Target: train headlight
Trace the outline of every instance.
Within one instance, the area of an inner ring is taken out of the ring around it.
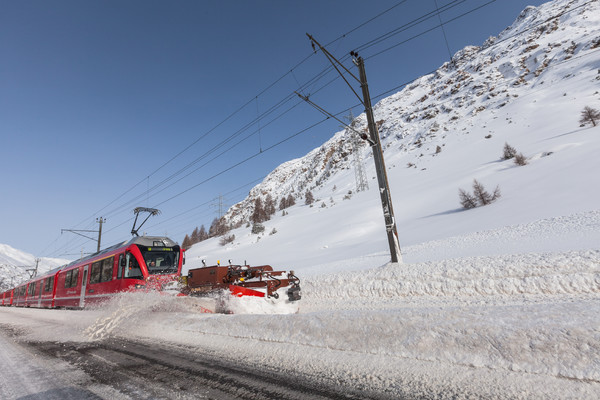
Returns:
[[[146,286],[142,284],[136,284],[135,287],[135,289],[144,289]]]

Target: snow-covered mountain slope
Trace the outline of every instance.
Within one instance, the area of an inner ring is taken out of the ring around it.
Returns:
[[[544,240],[544,235],[534,230],[530,240],[512,232],[502,241],[503,247],[495,245],[494,233],[513,227],[518,231],[536,226],[554,231],[556,226],[583,224],[585,232],[587,213],[597,213],[600,136],[599,127],[579,126],[580,113],[586,105],[600,110],[600,3],[596,1],[573,1],[559,0],[524,10],[512,25],[480,47],[466,47],[432,74],[421,77],[401,91],[379,102],[375,107],[375,117],[379,124],[403,254],[407,262],[426,261],[417,250],[425,244],[452,237],[466,237],[474,232],[489,231],[489,245],[470,250],[468,240],[456,240],[457,246],[426,253],[440,260],[447,256],[480,256],[483,248],[492,254],[516,252],[585,249],[598,243],[587,239]],[[363,142],[361,150],[370,186],[370,191],[356,193],[349,131],[334,133],[328,142],[301,158],[282,164],[250,192],[248,198],[230,209],[227,217],[232,225],[247,221],[253,210],[254,198],[270,195],[276,199],[292,194],[297,197],[297,205],[286,210],[289,215],[274,214],[262,235],[252,235],[246,227],[233,230],[234,242],[223,246],[215,238],[197,244],[187,254],[192,266],[199,266],[200,257],[212,261],[228,259],[238,262],[281,264],[299,270],[305,268],[321,271],[340,268],[344,260],[379,255],[359,267],[377,266],[386,261],[387,244],[370,148]],[[499,187],[502,196],[495,204],[466,211],[459,205],[458,188],[469,190],[475,178],[490,190]],[[503,146],[507,142],[527,157],[528,166],[518,166],[511,160],[502,160]],[[302,197],[309,188],[317,199],[312,207],[306,206]],[[366,129],[364,113],[353,122],[357,129]],[[577,228],[564,228],[578,236]]]
[[[401,91],[379,102],[374,110],[386,156],[402,154],[402,167],[410,163],[419,170],[432,163],[431,157],[437,146],[443,149],[451,142],[477,142],[490,133],[495,138],[490,142],[511,138],[509,134],[516,127],[509,124],[523,124],[539,108],[566,100],[572,104],[573,92],[569,87],[579,84],[585,73],[596,70],[600,41],[599,24],[597,16],[598,3],[594,1],[557,1],[525,9],[512,25],[495,37],[491,37],[480,47],[470,46],[456,53],[450,62],[444,64],[433,74],[421,77]],[[324,199],[333,185],[331,175],[353,175],[350,131],[337,132],[328,142],[303,157],[280,165],[260,184],[251,190],[248,198],[231,208],[227,216],[231,225],[247,221],[252,211],[255,198],[270,194],[275,200],[290,194],[302,200],[306,189],[317,190]],[[598,102],[598,96],[592,96],[597,82],[591,74],[585,83],[592,93],[578,93],[577,107],[572,108],[569,115],[576,121],[580,104]],[[559,91],[544,89],[559,85],[564,88],[567,99],[547,99],[542,104],[530,105],[537,91],[549,96],[563,96]],[[363,113],[353,122],[357,130],[366,130],[366,121]],[[372,162],[369,149],[363,141],[362,152],[369,166]],[[505,123],[493,127],[489,124],[501,117]]]
[[[25,270],[35,268],[36,264],[36,257],[28,253],[23,252],[5,244],[0,244],[0,290],[4,290],[12,287],[29,278],[29,273]],[[53,258],[40,258],[38,265],[38,273],[43,273],[61,265],[67,264],[69,260]]]

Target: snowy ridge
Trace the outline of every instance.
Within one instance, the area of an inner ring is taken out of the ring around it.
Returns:
[[[35,268],[36,262],[36,257],[28,253],[15,249],[7,244],[0,244],[0,290],[5,290],[13,287],[24,281],[29,279],[29,274],[25,269]],[[40,258],[38,269],[39,274],[43,273],[61,265],[68,264],[69,260],[53,258]]]

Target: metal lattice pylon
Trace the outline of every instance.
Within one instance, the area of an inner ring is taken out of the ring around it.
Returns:
[[[358,192],[368,190],[369,188],[362,156],[361,145],[363,141],[357,132],[353,131],[348,132],[351,136],[351,140],[353,156],[354,170],[355,170],[356,190]],[[353,122],[354,119],[351,111],[347,118],[348,118],[351,125],[354,125]]]

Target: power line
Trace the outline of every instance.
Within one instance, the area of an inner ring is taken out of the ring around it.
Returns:
[[[450,50],[450,48],[447,37],[443,21],[442,23],[441,14],[437,1],[438,0],[434,0],[434,1],[436,8],[437,14],[440,24],[444,38],[449,57],[450,59],[452,58],[452,54]]]
[[[203,203],[174,216],[160,222],[160,223],[151,226],[149,227],[157,226],[177,218],[199,208],[210,204],[212,200]],[[223,194],[223,196],[227,196],[249,186],[257,183],[264,180],[265,176],[255,179],[240,186],[230,191]]]
[[[212,132],[234,116],[247,106],[253,100],[251,99],[243,105],[230,114],[222,121],[189,145],[155,170],[145,178],[111,202],[100,211],[102,211],[139,186],[145,180],[156,173]],[[135,198],[129,201],[125,204],[108,213],[109,214],[130,204],[145,195],[150,191],[159,187],[166,182],[171,180],[175,176],[194,164],[191,163],[186,166],[162,181],[151,189]],[[348,32],[340,36],[329,43],[333,43],[339,40],[394,8],[406,2],[402,1],[387,9]],[[303,59],[293,68],[287,73],[283,75],[258,94],[255,98],[263,94],[280,81],[289,73],[293,74],[294,69],[305,62],[312,54]],[[305,83],[304,87],[315,83],[327,74],[332,68],[328,68],[318,74],[312,79]],[[268,111],[248,124],[259,123],[260,119],[280,106],[290,98],[285,98]],[[424,19],[421,17],[413,21],[422,21]],[[449,7],[446,4],[445,8]],[[459,2],[457,0],[453,3]],[[194,163],[198,161],[197,158]],[[293,75],[295,80],[295,75]]]
[[[389,51],[394,48],[413,40],[433,31],[441,27],[443,25],[439,24],[417,34],[386,48],[365,58],[369,59],[377,56]],[[497,0],[491,0],[479,6],[461,14],[445,22],[447,24],[463,17],[474,12],[495,2]]]
[[[454,0],[443,6],[437,11],[430,11],[395,28],[360,45],[355,48],[355,52],[361,52],[364,50],[391,38],[392,37],[397,35],[421,24],[435,17],[438,13],[450,10],[467,1],[468,0]]]
[[[152,176],[165,167],[219,127],[232,118],[251,103],[254,99],[251,99],[231,113],[223,120],[175,155],[152,172],[145,178],[141,180],[95,213],[94,216],[103,211],[135,189]],[[330,42],[330,44],[336,42],[395,8],[407,1],[405,0],[399,2],[395,5],[381,12],[375,16],[342,35]],[[285,78],[290,73],[295,77],[293,71],[309,59],[313,54],[311,53],[299,62],[288,72],[284,74],[277,79],[255,96],[256,99],[265,93],[275,85]],[[81,225],[87,218],[75,226]],[[260,119],[258,117],[255,123],[259,123]],[[152,188],[160,187],[160,184],[155,186]],[[136,200],[130,200],[129,204]],[[118,209],[126,206],[124,205],[117,208]],[[111,211],[105,215],[112,213]],[[147,192],[151,191],[148,188]]]
[[[159,167],[159,168],[151,173],[154,174],[171,162],[185,151],[195,144],[200,140],[229,119],[238,112],[249,104],[249,102],[254,101],[258,96],[257,96],[251,100],[247,103],[231,114],[223,121],[183,150],[174,157]],[[158,204],[163,204],[200,185],[229,170],[246,162],[255,157],[259,154],[256,154],[248,158],[239,162],[227,169],[219,173],[214,175],[208,179],[196,185],[189,188],[175,196],[168,199]],[[271,112],[280,108],[284,104],[288,102],[290,98],[289,94],[288,96],[284,97],[280,102],[271,107],[269,111],[262,114],[242,128],[240,129],[247,129],[246,127],[254,124],[258,124],[261,118],[265,118]],[[324,77],[333,70],[330,68],[326,68],[318,74],[312,78],[303,85],[300,86],[299,90],[301,90],[309,85],[313,85]],[[421,36],[431,31],[432,29],[429,29],[425,31],[402,42],[398,43],[370,56],[369,58],[373,58],[398,46],[402,44],[419,36]],[[295,67],[277,80],[259,94],[259,95],[263,94],[274,85],[280,81],[289,74],[292,74],[297,83],[298,83],[293,71],[298,66],[307,60],[311,56],[309,55],[303,60]],[[446,22],[446,24],[464,16],[494,2],[495,1],[490,1],[478,7],[468,11]],[[556,15],[541,23],[536,25],[537,26],[547,22],[548,20],[556,18],[559,16],[572,11],[576,9],[585,6],[593,1],[589,1],[579,6],[566,10],[560,14]],[[377,42],[372,41],[362,46],[363,50],[369,48],[379,43],[384,40],[386,40],[395,35],[391,35],[384,38],[382,34]],[[407,83],[401,85],[391,89],[379,95],[373,98],[378,98],[393,91],[397,90],[407,84]],[[123,194],[109,204],[113,204],[140,184],[143,183],[143,179],[140,182]],[[461,3],[465,1],[463,0],[461,1],[457,0],[448,5],[444,6],[438,10],[438,14],[432,14],[435,15],[439,15],[439,12],[444,11],[451,5],[455,3]],[[317,92],[321,90],[339,78],[336,77],[331,80],[320,88]],[[228,141],[221,142],[219,147],[215,147],[218,149],[219,148],[229,141],[235,138],[233,135],[226,140]],[[529,30],[534,28],[535,26],[520,32],[512,36],[519,35]],[[495,45],[509,39],[504,37],[504,39],[493,44]],[[299,134],[299,133],[285,139],[284,138],[284,142]],[[345,37],[346,33],[337,39],[329,43],[332,43],[341,38]],[[155,185],[152,189],[148,189],[148,192],[160,186],[161,185]],[[435,26],[433,29],[436,29],[442,25]],[[171,175],[170,178],[173,178],[173,175],[177,176],[177,173]],[[237,145],[247,138],[245,138],[236,144]],[[403,1],[397,4],[397,6],[405,2]],[[226,150],[227,151],[231,149],[236,146],[233,146]],[[170,179],[164,179],[163,181],[170,181]],[[351,109],[355,106],[346,109],[346,111]],[[280,114],[278,118],[285,114],[285,113]],[[324,122],[325,120],[318,122],[318,124]],[[397,31],[397,29],[389,32],[388,33]],[[275,146],[271,146],[269,149],[273,148]],[[239,130],[237,133],[241,131],[243,132],[243,130]],[[189,169],[189,165],[185,167]],[[184,169],[177,172],[180,173]],[[103,210],[108,206],[104,206],[106,207],[101,210]],[[116,209],[112,211],[118,210],[119,208]],[[418,19],[412,21],[418,21]],[[207,164],[205,163],[203,166]],[[194,170],[197,171],[198,169]],[[172,185],[168,186],[171,187]]]
[[[246,102],[228,115],[223,120],[203,134],[149,174],[147,176],[151,177],[160,170],[165,167],[219,127],[232,118],[249,105],[252,101],[265,93],[281,81],[291,73],[293,76],[293,71],[305,63],[308,59],[315,54],[310,53],[294,65],[289,71],[282,75],[267,86],[255,96]],[[403,4],[408,0],[402,0],[379,13],[328,43],[329,45],[349,35]],[[141,184],[147,178],[144,178],[122,194],[92,215],[97,215]]]

